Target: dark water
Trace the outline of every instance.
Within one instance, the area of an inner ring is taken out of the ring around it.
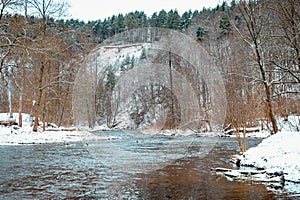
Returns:
[[[230,155],[237,153],[238,147],[235,139],[225,138],[218,139],[196,138],[178,137],[163,136],[145,137],[136,133],[114,132],[106,132],[101,134],[121,136],[121,140],[77,143],[12,146],[0,146],[0,199],[256,199],[271,199],[288,198],[287,194],[275,194],[269,191],[262,185],[247,183],[229,182],[224,177],[215,175],[210,172],[211,167],[233,167],[228,161]],[[251,139],[248,145],[250,147],[258,144],[261,140]],[[120,148],[112,152],[110,148]],[[95,154],[94,148],[99,149]]]

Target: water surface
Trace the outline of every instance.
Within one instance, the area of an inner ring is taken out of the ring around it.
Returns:
[[[119,136],[123,139],[103,142],[99,141],[91,143],[87,142],[64,144],[65,143],[13,146],[0,146],[0,155],[1,159],[0,166],[0,199],[256,199],[272,199],[289,196],[286,194],[275,194],[268,190],[264,185],[247,183],[229,182],[224,177],[211,174],[211,167],[233,167],[228,161],[229,156],[238,152],[237,142],[231,138],[221,138],[217,140],[204,138],[194,138],[191,143],[190,138],[179,136],[165,136],[145,137],[138,133],[128,132],[114,132],[96,133],[101,134]],[[253,139],[249,141],[248,147],[258,145],[261,140]],[[112,147],[119,148],[119,151],[111,151]],[[116,152],[120,154],[116,157],[111,155]],[[109,158],[114,158],[110,164]],[[140,157],[135,157],[131,155],[140,155]],[[100,152],[105,153],[105,155],[98,154]],[[178,150],[174,148],[177,144]],[[96,155],[94,149],[98,150]],[[204,156],[201,152],[206,152]],[[139,165],[132,164],[137,162]]]

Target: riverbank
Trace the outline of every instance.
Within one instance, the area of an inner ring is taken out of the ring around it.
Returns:
[[[268,138],[263,140],[257,147],[251,148],[245,152],[243,156],[240,156],[241,161],[239,162],[243,166],[253,166],[260,169],[264,169],[268,172],[272,172],[276,171],[283,172],[285,180],[293,182],[300,184],[300,144],[299,146],[300,138],[300,132],[280,132],[274,135],[273,135]]]
[[[22,120],[23,126],[21,127],[14,125],[0,125],[0,145],[21,145],[36,144],[59,143],[83,142],[87,140],[112,140],[118,138],[106,136],[98,136],[93,134],[88,130],[80,130],[74,127],[58,127],[52,124],[52,125],[46,128],[46,131],[44,131],[39,127],[37,132],[33,132],[31,124],[32,120],[28,114],[22,114]],[[15,124],[12,122],[16,122],[19,116],[19,113],[13,113],[13,118],[9,118],[9,113],[0,113],[0,122],[11,122],[11,124]]]
[[[31,124],[32,124],[32,118],[27,114],[22,114],[23,122],[23,126],[11,125],[18,121],[19,113],[13,113],[13,118],[9,118],[9,113],[0,113],[0,122],[10,122],[8,126],[0,125],[0,145],[34,144],[52,143],[59,142],[76,142],[84,140],[101,139],[118,139],[116,138],[95,136],[92,132],[115,130],[111,129],[105,125],[97,126],[92,129],[88,128],[62,127],[58,127],[54,124],[50,124],[46,129],[47,130],[43,132],[39,126],[38,132],[33,132]],[[191,129],[183,130],[160,130],[149,129],[141,131],[142,133],[152,135],[158,134],[168,136],[183,136],[206,137],[236,137],[236,134],[229,134],[226,132],[212,132],[198,133]],[[265,138],[269,136],[269,133],[266,131],[259,131],[257,132],[251,132],[247,133],[247,137],[254,137]]]
[[[241,155],[234,155],[231,161],[238,165],[238,169],[231,169],[217,168],[211,169],[219,174],[223,174],[228,180],[258,183],[265,183],[267,187],[276,192],[287,192],[295,194],[296,196],[300,196],[300,144],[299,146],[300,138],[300,132],[283,131],[264,139],[261,143],[256,146],[249,149]]]
[[[242,155],[238,155],[234,156],[235,160],[239,160],[240,169],[235,170],[231,169],[217,169],[225,171],[221,172],[230,180],[262,183],[266,183],[272,185],[273,189],[286,191],[300,195],[300,144],[300,132],[293,131],[289,131],[281,124],[282,131],[276,134],[271,136],[266,132],[253,132],[247,134],[248,137],[267,137],[260,144],[255,147],[251,148]],[[49,127],[47,131],[42,132],[41,129],[37,132],[32,132],[32,128],[30,125],[30,116],[24,114],[23,119],[23,127],[21,128],[16,125],[6,126],[0,126],[0,145],[12,145],[33,144],[56,143],[87,142],[88,141],[122,139],[104,134],[93,134],[93,132],[112,130],[105,126],[100,126],[93,129],[81,129]],[[166,130],[162,131],[154,130],[149,130],[142,132],[145,134],[154,135],[158,134],[170,137],[182,136],[205,137],[235,137],[235,135],[228,135],[225,133],[216,132],[212,133],[196,133],[191,130],[186,131],[178,130]],[[0,114],[0,119],[6,120],[8,114]],[[14,114],[14,118],[17,119],[17,114]],[[70,130],[68,131],[61,131],[63,130]]]

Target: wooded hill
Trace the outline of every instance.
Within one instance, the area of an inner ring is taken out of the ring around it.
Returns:
[[[285,117],[292,114],[300,114],[300,2],[296,0],[279,1],[255,0],[225,2],[213,9],[204,9],[200,11],[187,11],[181,15],[175,10],[168,11],[162,10],[149,16],[141,11],[115,15],[103,20],[91,21],[87,23],[77,20],[63,20],[59,18],[67,6],[62,0],[57,2],[36,0],[20,1],[9,0],[1,2],[0,28],[0,112],[19,112],[28,113],[43,121],[52,122],[61,125],[72,125],[74,121],[72,110],[72,102],[73,82],[81,64],[87,54],[103,41],[119,33],[134,29],[145,27],[154,27],[174,29],[191,36],[205,48],[221,71],[225,82],[228,102],[226,122],[223,126],[242,127],[257,126],[259,120],[263,119],[270,122],[268,128],[274,133],[278,131],[276,120],[277,116]],[[12,15],[6,13],[12,10],[18,10],[18,14]],[[35,121],[34,131],[39,123]]]

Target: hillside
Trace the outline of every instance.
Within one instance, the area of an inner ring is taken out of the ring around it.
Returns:
[[[97,90],[92,90],[87,94],[95,96],[88,100],[91,104],[91,108],[96,115],[89,116],[89,126],[104,124],[114,126],[130,119],[129,128],[141,128],[162,121],[168,122],[156,126],[164,129],[182,126],[181,108],[184,102],[174,97],[174,90],[163,86],[163,84],[151,84],[137,90],[132,99],[133,104],[123,109],[124,115],[120,121],[116,119],[115,111],[110,102],[117,82],[140,62],[142,56],[146,63],[155,63],[168,66],[170,61],[174,74],[182,74],[195,92],[195,98],[190,102],[196,102],[200,108],[201,115],[190,120],[198,131],[207,131],[215,128],[208,123],[212,110],[210,94],[207,89],[206,74],[197,73],[194,65],[189,63],[191,59],[176,53],[184,50],[193,55],[204,55],[203,52],[192,52],[189,44],[181,44],[181,49],[173,50],[169,56],[167,51],[153,50],[147,52],[149,45],[168,35],[168,30],[174,30],[190,38],[205,49],[221,74],[226,92],[227,103],[218,105],[226,106],[226,117],[224,123],[218,124],[218,129],[261,126],[273,133],[278,132],[277,118],[299,114],[299,76],[300,72],[299,63],[299,2],[294,0],[286,2],[277,0],[272,3],[262,0],[252,3],[246,1],[223,3],[215,8],[198,11],[187,11],[181,15],[175,10],[157,12],[150,16],[141,11],[115,15],[103,20],[91,21],[86,23],[75,20],[66,20],[54,19],[51,15],[40,18],[33,12],[27,16],[19,15],[1,15],[0,22],[1,30],[0,103],[0,112],[19,112],[30,113],[42,121],[55,123],[61,125],[76,125],[73,101],[74,87],[78,73],[86,66],[88,59],[96,61],[88,64],[98,71],[92,71],[96,80],[88,80],[98,85]],[[124,39],[117,44],[112,42],[120,36]],[[161,32],[149,31],[156,28],[166,29]],[[37,131],[38,120],[32,128]],[[97,69],[101,64],[107,67]],[[91,58],[91,54],[99,59]],[[202,62],[201,56],[198,61]]]

